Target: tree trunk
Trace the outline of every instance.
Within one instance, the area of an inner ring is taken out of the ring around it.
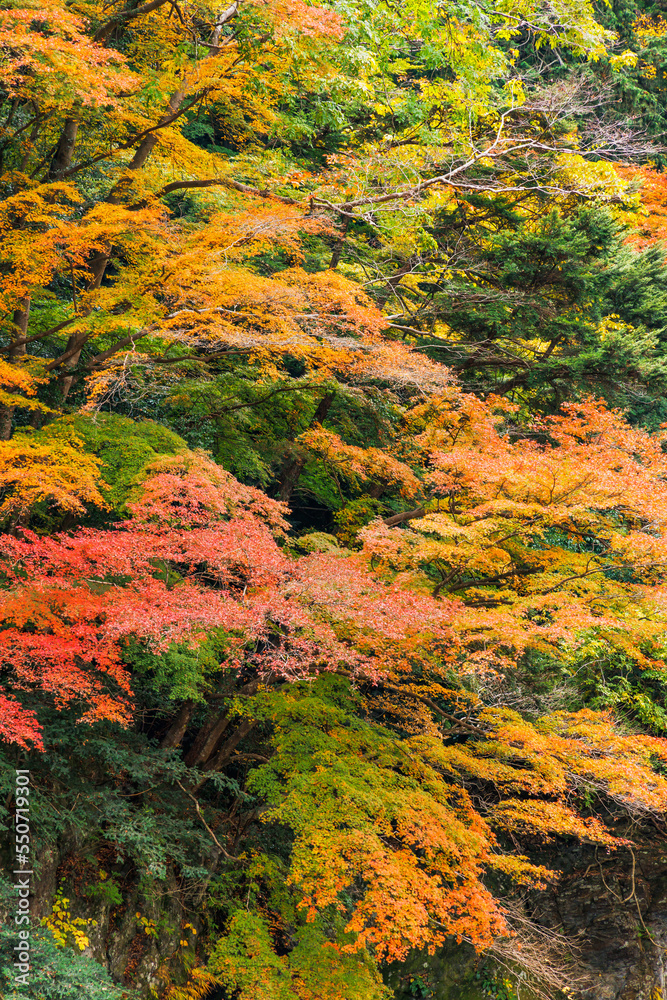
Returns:
[[[30,311],[31,300],[28,296],[21,300],[21,306],[13,313],[13,324],[16,332],[13,340],[18,341],[25,340],[27,333]],[[15,406],[1,406],[0,411],[0,440],[9,440],[11,436]],[[10,362],[26,354],[26,343],[11,344],[7,355]]]
[[[76,368],[79,362],[82,350],[88,337],[87,333],[78,332],[72,335],[69,339],[66,348],[66,352],[74,351],[65,363],[65,367],[70,370]],[[76,376],[73,374],[63,374],[60,379],[61,400],[60,401],[61,405],[65,404]]]
[[[107,204],[121,204],[125,198],[132,183],[132,174],[143,167],[158,142],[158,130],[171,120],[181,107],[187,91],[183,88],[172,95],[169,101],[168,110],[159,120],[154,130],[143,138],[136,150],[126,172],[113,187],[109,192],[105,200]],[[88,285],[88,290],[93,290],[100,287],[112,250],[110,246],[107,250],[101,250],[92,255],[89,261],[91,273],[91,279]],[[73,380],[71,378],[66,389],[63,381],[63,394],[66,399]],[[73,367],[78,363],[79,354],[74,361],[69,362],[68,367]]]
[[[66,118],[61,135],[49,168],[48,177],[49,180],[56,180],[60,178],[71,165],[73,153],[79,126],[79,121],[74,118]]]
[[[341,254],[345,243],[350,221],[349,217],[346,217],[342,230],[335,244],[333,249],[331,261],[329,266],[331,270],[335,270],[340,260]]]
[[[257,725],[257,720],[244,719],[237,729],[216,753],[205,762],[205,766],[207,770],[218,771],[227,763],[233,752],[239,744]]]
[[[197,737],[194,744],[184,759],[188,767],[196,767],[203,763],[213,752],[230,723],[230,719],[226,711],[222,714],[215,713],[210,716]]]
[[[153,130],[142,139],[134,154],[133,158],[127,168],[127,173],[116,183],[107,196],[105,200],[108,204],[120,204],[124,199],[131,184],[131,174],[143,167],[157,143],[159,129],[170,123],[174,116],[179,111],[188,90],[184,87],[171,95],[168,105],[168,109],[157,122]]]
[[[36,105],[33,105],[35,108],[36,117],[33,125],[25,148],[24,153],[19,165],[19,172],[23,172],[26,168],[32,151],[40,130],[43,118],[39,113]]]
[[[214,757],[210,757],[202,763],[206,771],[218,771],[227,763],[233,752],[241,741],[248,735],[257,724],[256,720],[244,719],[232,735],[217,752]],[[193,795],[205,784],[207,778],[206,774],[190,789]]]
[[[188,726],[194,713],[195,706],[195,702],[188,700],[181,706],[180,710],[160,743],[161,749],[171,749],[180,746]]]
[[[281,501],[288,502],[297,484],[307,460],[306,452],[302,452],[285,460],[279,479],[280,484],[279,497]],[[309,425],[309,429],[317,424],[321,424],[326,417],[335,398],[335,393],[331,392],[322,398]]]

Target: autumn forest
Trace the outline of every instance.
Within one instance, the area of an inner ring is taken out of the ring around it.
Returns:
[[[665,1000],[667,932],[667,2],[622,0],[224,0],[3,0],[0,4],[0,772],[0,997],[48,1000]]]

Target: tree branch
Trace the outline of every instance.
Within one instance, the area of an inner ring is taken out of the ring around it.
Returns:
[[[383,519],[384,523],[389,527],[397,525],[413,519],[425,517],[427,513],[425,507],[421,506],[412,510],[399,513]]]
[[[211,837],[217,847],[226,859],[242,862],[242,859],[228,853],[228,851],[221,845],[213,831],[204,818],[198,801],[195,796],[184,787],[181,782],[177,780],[178,786],[194,803],[198,817]]]
[[[171,115],[163,118],[156,124],[136,134],[130,139],[111,150],[71,167],[61,175],[63,179],[113,156],[117,153],[132,148],[140,140],[160,129],[172,124],[175,120],[193,107],[200,100],[205,96],[209,90],[205,89],[197,93],[189,104],[183,106]]]
[[[74,316],[47,330],[31,337],[14,341],[10,347],[0,348],[0,353],[7,353],[13,348],[31,343],[45,338],[58,332],[74,322],[80,317]]]
[[[244,193],[259,197],[278,201],[285,204],[298,205],[303,204],[297,200],[276,194],[266,189],[262,190],[228,178],[214,178],[210,179],[171,182],[155,194],[155,198],[160,198],[176,190],[183,189],[195,189],[219,186],[231,188]],[[144,206],[147,202],[143,201],[130,207],[136,209]]]
[[[166,4],[170,0],[149,0],[149,1],[135,8],[129,8],[120,12],[104,24],[98,28],[93,37],[93,41],[98,42],[104,41],[115,28],[142,14],[151,12]]]

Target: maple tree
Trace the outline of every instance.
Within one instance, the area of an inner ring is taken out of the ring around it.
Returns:
[[[203,594],[197,584],[197,568],[203,563],[229,586],[236,571],[247,586],[276,575],[280,567],[280,557],[267,526],[253,513],[264,515],[275,529],[282,525],[278,506],[237,483],[233,496],[221,471],[197,469],[197,456],[168,460],[145,481],[142,498],[133,506],[133,519],[107,532],[81,530],[74,535],[42,539],[25,529],[16,537],[4,536],[3,563],[6,582],[3,615],[4,663],[15,673],[13,686],[18,691],[37,685],[62,707],[75,700],[86,707],[82,719],[109,718],[127,722],[131,710],[130,679],[122,664],[122,646],[131,638],[160,650],[179,640],[201,641],[204,629],[218,627],[232,631],[252,622],[252,612],[223,594]],[[4,699],[8,714],[2,725],[5,738],[42,743],[34,727],[34,712],[28,711],[22,720],[16,699]],[[168,563],[183,568],[175,595]],[[254,566],[249,560],[249,547],[256,553]],[[238,518],[221,519],[238,511]]]
[[[494,646],[520,656],[528,646],[557,649],[564,640],[574,640],[578,631],[592,630],[630,648],[638,658],[653,645],[660,659],[663,579],[662,528],[664,521],[664,457],[660,437],[627,425],[620,415],[591,400],[566,406],[562,415],[539,420],[511,435],[507,426],[493,427],[493,402],[486,409],[473,399],[460,397],[454,410],[439,411],[430,403],[410,413],[411,440],[425,449],[427,466],[423,483],[426,505],[408,512],[409,527],[375,523],[361,533],[368,555],[378,565],[430,587],[434,594],[457,596],[475,610],[468,618],[472,642],[479,641],[481,663]],[[498,400],[498,421],[511,421],[513,407]]]

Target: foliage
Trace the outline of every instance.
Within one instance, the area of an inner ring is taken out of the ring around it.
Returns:
[[[105,718],[125,723],[129,717],[130,680],[122,662],[122,649],[130,638],[145,643],[155,651],[166,651],[171,644],[187,640],[193,648],[203,642],[205,628],[218,627],[231,632],[246,627],[262,629],[256,614],[233,594],[236,587],[266,583],[280,573],[282,559],[269,530],[282,527],[280,507],[256,491],[240,485],[199,455],[162,460],[145,483],[142,497],[132,505],[133,519],[105,532],[86,530],[42,540],[26,531],[21,540],[3,535],[5,580],[2,641],[6,668],[13,667],[16,692],[37,686],[60,707],[76,702],[87,706],[83,721]],[[16,700],[9,698],[2,735],[25,746],[28,739],[39,745],[32,709],[21,716]],[[198,567],[205,561],[220,586],[232,586],[229,592],[207,592],[198,582]],[[248,537],[253,541],[252,555],[247,548]]]
[[[591,400],[563,406],[563,415],[536,421],[514,436],[494,430],[489,411],[462,400],[461,409],[448,412],[440,424],[431,407],[416,409],[411,427],[431,458],[424,484],[429,488],[430,511],[410,522],[410,528],[392,528],[377,522],[363,532],[366,550],[374,563],[432,586],[434,593],[455,595],[472,609],[469,619],[462,609],[460,622],[478,648],[473,657],[482,667],[492,649],[494,662],[501,663],[503,655],[522,655],[528,647],[556,650],[585,630],[593,630],[647,666],[651,663],[650,648],[661,661],[661,606],[664,457],[659,438],[629,427],[618,414]],[[511,418],[512,408],[501,403],[500,411]]]
[[[101,967],[69,948],[90,946],[84,927],[101,915],[107,940],[134,933],[125,978],[177,1000],[224,994],[243,1000],[386,1000],[382,968],[463,941],[488,954],[520,926],[536,931],[526,904],[558,880],[564,851],[604,850],[634,862],[636,842],[653,837],[667,811],[665,537],[667,529],[665,184],[655,137],[663,128],[666,29],[663,16],[636,1],[476,3],[267,2],[117,5],[6,2],[0,15],[0,595],[2,823],[13,822],[13,767],[29,767],[35,852],[59,851],[58,895],[40,902],[50,933],[34,933],[40,965],[25,996],[117,996]],[[491,995],[512,997],[514,984],[487,962],[483,988]],[[515,949],[537,988],[533,951]],[[569,985],[549,971],[549,990]],[[172,927],[168,899],[183,919]]]
[[[56,943],[61,948],[71,943],[70,938],[79,951],[83,951],[91,943],[85,932],[90,921],[80,917],[72,917],[69,907],[71,901],[63,895],[62,890],[58,890],[56,894],[53,903],[51,914],[42,919],[42,925],[47,927],[51,932]]]
[[[91,507],[105,508],[106,504],[100,490],[102,486],[98,461],[91,455],[81,455],[83,441],[68,429],[56,427],[46,443],[27,432],[17,433],[11,440],[0,444],[0,478],[3,500],[0,512],[5,524],[26,526],[33,520],[53,525],[53,515],[82,515]]]
[[[0,983],[3,989],[3,995],[9,999],[28,998],[32,1000],[77,1000],[82,994],[94,1000],[122,1000],[129,992],[114,983],[104,968],[92,959],[68,948],[59,947],[48,931],[33,932],[31,940],[32,948],[32,966],[29,984],[24,986],[16,983],[13,965],[15,937],[13,928],[5,926],[0,932],[0,940],[2,944],[2,964],[0,968]]]
[[[186,443],[167,428],[150,420],[134,421],[116,414],[101,413],[94,416],[74,414],[54,420],[38,431],[22,431],[28,441],[42,443],[46,446],[58,442],[56,447],[61,448],[60,442],[71,436],[83,453],[98,465],[99,472],[98,487],[106,509],[121,517],[129,515],[128,501],[133,499],[152,462],[159,457],[181,453],[187,451]],[[87,459],[80,455],[77,465],[82,465]]]
[[[309,999],[320,995],[328,1000],[385,1000],[387,991],[370,963],[356,957],[339,956],[337,947],[328,939],[322,927],[312,923],[302,926],[298,942],[287,957],[281,958],[275,955],[266,923],[260,916],[239,910],[231,920],[228,934],[218,942],[210,963],[210,968],[228,987],[238,992],[240,1000],[259,996],[279,1000],[296,997]]]

